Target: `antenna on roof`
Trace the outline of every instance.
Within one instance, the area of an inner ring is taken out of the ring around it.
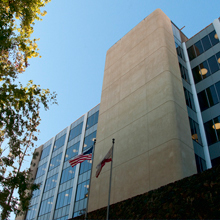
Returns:
[[[180,30],[180,31],[184,28],[186,27],[184,25]]]

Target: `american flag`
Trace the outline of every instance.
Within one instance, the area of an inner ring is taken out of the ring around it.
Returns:
[[[70,160],[69,161],[70,165],[73,167],[77,165],[79,163],[81,163],[86,160],[91,160],[92,158],[93,147],[90,148],[83,153],[77,156]]]

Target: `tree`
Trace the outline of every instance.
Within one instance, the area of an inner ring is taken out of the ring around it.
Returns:
[[[20,211],[18,208],[18,203],[22,211],[27,211],[31,195],[28,191],[36,190],[39,187],[31,181],[31,169],[26,169],[22,170],[22,165],[25,157],[29,155],[32,151],[34,146],[34,141],[37,141],[36,133],[38,132],[38,126],[40,122],[40,118],[39,111],[42,106],[46,111],[51,103],[56,103],[56,93],[50,93],[49,89],[41,89],[39,85],[35,85],[31,79],[26,87],[18,82],[19,75],[25,72],[26,68],[29,66],[28,61],[30,58],[39,56],[37,44],[37,39],[30,39],[33,32],[34,21],[39,20],[47,13],[40,10],[51,0],[0,0],[0,205],[2,209],[1,218],[6,220],[12,211],[17,215]],[[15,196],[15,191],[18,191],[18,196]]]

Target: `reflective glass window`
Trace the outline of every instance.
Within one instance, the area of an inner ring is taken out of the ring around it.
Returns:
[[[71,130],[69,136],[69,140],[67,141],[69,141],[81,134],[82,130],[83,122],[81,123],[72,129]]]
[[[69,189],[64,191],[58,194],[57,198],[56,209],[58,209],[65,206],[69,205],[71,201],[72,192],[72,188]]]
[[[220,116],[219,116],[215,118],[214,119],[214,124],[218,139],[219,141],[220,139]]]
[[[59,154],[53,158],[51,160],[49,168],[49,171],[60,165],[61,161],[62,153]]]
[[[218,95],[219,99],[220,97],[220,81],[215,84],[215,85]]]
[[[217,60],[219,67],[220,65],[220,53],[219,51],[216,55]]]
[[[207,94],[210,106],[210,107],[218,103],[218,99],[214,85],[212,85],[212,86],[206,89]]]
[[[39,212],[39,216],[43,215],[50,212],[52,207],[53,201],[53,197],[51,197],[41,202],[40,211]]]
[[[179,63],[181,75],[184,80],[189,83],[190,83],[187,69],[185,67]]]
[[[203,79],[206,78],[211,75],[210,70],[209,72],[209,68],[207,62],[207,61],[205,61],[199,65],[200,68],[199,73],[202,77]]]
[[[37,172],[36,177],[37,178],[45,174],[46,168],[47,163],[45,163],[39,167],[38,168]]]
[[[190,125],[192,138],[193,140],[200,144],[202,144],[200,130],[199,131],[199,126],[193,119],[189,118]]]
[[[214,120],[211,120],[209,121],[205,123],[204,122],[204,126],[206,134],[208,145],[209,145],[213,144],[217,142],[217,137],[215,131],[215,127],[213,121]]]
[[[216,32],[214,31],[212,31],[209,35],[210,41],[211,39],[212,46],[213,46],[218,43],[219,43],[219,39]]]
[[[44,192],[45,192],[51,189],[56,187],[57,180],[58,174],[56,174],[46,180],[45,189],[44,187]]]
[[[196,67],[192,69],[193,76],[195,84],[201,81],[202,79],[202,74],[201,76],[199,66],[196,66]]]
[[[88,117],[87,121],[87,125],[86,129],[88,129],[97,123],[98,123],[98,119],[99,111],[98,111],[92,115],[89,117]]]
[[[64,145],[65,140],[66,136],[66,134],[64,134],[64,135],[55,141],[54,147],[53,151],[55,151]]]
[[[74,178],[75,174],[75,170],[76,166],[72,167],[71,166],[67,168],[62,171],[61,181],[60,184],[61,184],[69,180]]]
[[[205,90],[204,90],[197,94],[198,96],[198,98],[200,106],[201,111],[203,111],[209,108],[208,100],[206,94]]]
[[[200,157],[199,156],[195,154],[196,163],[197,167],[197,172],[200,173],[206,170],[207,168],[206,169],[206,164],[205,160]]]
[[[193,45],[187,49],[189,58],[190,61],[194,59],[195,57],[196,59],[196,54],[194,49],[194,45]]]
[[[211,43],[208,36],[205,36],[205,37],[201,39],[203,46],[203,47],[205,51],[211,48]]]
[[[50,144],[49,146],[45,148],[42,152],[40,160],[41,160],[48,156],[50,152],[51,146]]]
[[[34,198],[40,195],[41,190],[42,186],[42,182],[38,185],[40,185],[39,188],[39,189],[34,190],[32,193],[32,198]]]
[[[76,156],[77,155],[78,155],[79,150],[79,146],[80,142],[77,142],[77,143],[71,146],[71,147],[67,149],[65,157],[65,161],[66,161]]]
[[[193,96],[189,91],[184,88],[185,98],[187,106],[191,108],[191,109],[195,111],[195,107],[194,103]]]
[[[88,148],[92,146],[94,143],[94,141],[96,137],[96,131],[92,133],[86,137],[85,136],[84,142],[84,146],[83,151]]]
[[[185,60],[183,52],[183,48],[182,50],[181,46],[177,46],[179,47],[176,47],[177,55],[184,60]]]
[[[86,181],[78,185],[77,190],[76,197],[76,201],[80,201],[79,200],[89,197],[88,196],[89,180]]]
[[[219,70],[219,67],[215,56],[213,56],[209,58],[208,61],[210,69],[212,74]]]
[[[25,219],[27,220],[31,220],[35,218],[37,207],[38,204],[34,204],[36,205],[30,207],[28,211]]]
[[[85,161],[81,163],[80,170],[80,174],[81,174],[88,171],[89,170],[91,170],[92,164],[92,160],[85,160]]]
[[[204,52],[204,50],[202,46],[201,41],[197,41],[199,42],[196,42],[194,46],[196,53],[197,57],[198,56]]]

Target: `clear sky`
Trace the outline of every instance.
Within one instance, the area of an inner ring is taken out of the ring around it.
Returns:
[[[180,28],[185,27],[183,31],[189,38],[211,23],[220,16],[220,0],[95,0],[91,1],[79,0],[52,0],[46,7],[47,14],[41,22],[36,22],[34,29],[34,36],[41,39],[38,44],[42,58],[34,58],[30,60],[30,65],[20,79],[24,82],[31,79],[34,80],[35,84],[40,84],[42,88],[48,88],[52,91],[56,91],[58,95],[58,105],[51,106],[50,110],[45,112],[42,108],[41,115],[42,120],[39,128],[41,131],[37,145],[43,144],[73,122],[100,102],[106,52],[114,44],[148,15],[158,8],[162,9],[167,16]]]

